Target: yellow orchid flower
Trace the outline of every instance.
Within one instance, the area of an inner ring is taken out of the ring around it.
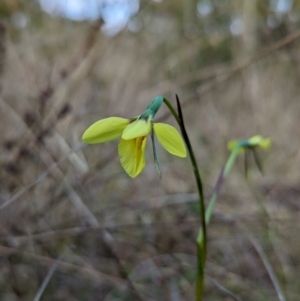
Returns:
[[[82,137],[83,143],[92,144],[107,142],[118,138],[122,138],[118,147],[118,151],[121,163],[124,169],[130,177],[134,178],[139,175],[146,165],[144,156],[148,134],[155,133],[160,144],[170,153],[176,156],[182,157],[186,157],[186,151],[184,143],[178,131],[173,126],[163,123],[154,123],[153,118],[160,106],[163,100],[162,96],[158,96],[152,101],[143,114],[135,118],[129,119],[118,117],[111,117],[100,120],[91,125],[84,133]]]
[[[263,138],[262,136],[258,135],[257,135],[245,140],[233,140],[228,143],[228,149],[231,151],[237,147],[239,147],[239,153],[242,152],[243,152],[244,148],[250,148],[261,147],[262,149],[266,149],[270,148],[271,144],[271,139],[269,138]]]
[[[265,138],[260,135],[256,135],[248,139],[242,140],[233,140],[228,143],[228,149],[231,151],[231,155],[229,160],[228,161],[227,165],[224,170],[224,174],[229,172],[234,161],[236,156],[240,154],[245,152],[245,172],[247,176],[248,165],[248,161],[247,152],[251,151],[254,157],[255,162],[257,166],[261,173],[263,172],[262,165],[258,155],[255,148],[259,147],[265,150],[271,147],[271,139],[269,138]]]

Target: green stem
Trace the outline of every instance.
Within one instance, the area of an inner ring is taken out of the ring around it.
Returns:
[[[167,106],[177,122],[180,127],[181,130],[181,122],[179,117],[175,109],[174,108],[166,98],[164,98],[163,102],[164,100],[164,102]]]
[[[197,238],[197,256],[198,260],[197,269],[196,292],[196,301],[201,301],[203,297],[204,279],[204,273],[206,257],[206,233],[205,210],[205,206],[203,188],[202,182],[200,174],[194,153],[186,130],[184,124],[183,118],[179,101],[178,97],[176,94],[178,109],[178,115],[174,108],[166,98],[164,98],[164,102],[167,106],[179,125],[184,139],[186,144],[189,155],[193,169],[194,174],[197,185],[198,192],[199,198],[200,216],[201,220],[201,231],[203,234],[203,238],[199,241]]]
[[[210,221],[212,215],[213,209],[219,195],[219,193],[225,179],[229,173],[235,161],[240,149],[240,146],[236,146],[232,151],[224,166],[224,167],[221,171],[217,182],[215,186],[213,194],[210,199],[209,203],[206,209],[205,216],[205,221],[206,225],[208,225]],[[197,239],[198,245],[204,238],[204,234],[200,228]]]

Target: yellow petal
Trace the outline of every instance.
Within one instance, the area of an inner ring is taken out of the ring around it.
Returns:
[[[123,167],[130,177],[134,178],[141,173],[141,172],[144,168],[146,163],[145,162],[144,154],[146,145],[146,138],[145,136],[143,137],[139,137],[135,139],[127,140],[122,139],[119,144],[118,149],[120,160]]]
[[[154,123],[154,130],[158,140],[161,145],[170,153],[177,156],[182,157],[186,157],[186,151],[184,143],[178,131],[172,126],[167,124],[161,123]]]
[[[121,137],[122,133],[126,127],[130,122],[130,120],[124,118],[116,117],[109,117],[111,118],[106,118],[98,121],[91,125],[84,133],[82,137],[82,141],[85,143],[92,144],[105,142],[113,140],[119,137]]]
[[[122,139],[128,140],[133,139],[139,137],[146,136],[150,133],[151,129],[151,122],[149,121],[141,120],[137,119],[128,125],[123,132],[122,137]]]
[[[265,138],[265,140],[264,138],[262,142],[261,140],[260,147],[264,149],[269,149],[271,145],[271,139],[269,138]]]
[[[255,135],[257,136],[254,136],[248,140],[250,145],[253,146],[259,146],[264,149],[268,149],[270,147],[271,143],[271,139],[269,138],[263,138],[263,137],[259,135]]]
[[[249,145],[254,146],[256,146],[260,144],[263,139],[263,137],[259,135],[255,135],[257,136],[254,136],[248,139]]]

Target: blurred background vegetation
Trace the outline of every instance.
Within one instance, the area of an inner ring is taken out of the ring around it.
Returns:
[[[146,155],[147,167],[139,177],[133,180],[122,170],[117,153],[117,142],[83,147],[81,137],[84,130],[96,120],[110,116],[132,117],[140,114],[154,97],[160,94],[175,102],[175,93],[179,93],[188,131],[194,147],[205,186],[205,196],[209,198],[221,168],[229,154],[226,145],[229,140],[261,134],[273,140],[271,151],[259,153],[265,169],[262,176],[252,163],[246,178],[242,155],[222,189],[208,233],[208,256],[205,300],[299,300],[300,242],[299,234],[300,188],[299,184],[300,72],[300,2],[291,0],[253,0],[245,1],[223,0],[90,1],[18,0],[0,0],[0,299],[4,301],[29,300],[193,300],[196,264],[195,253],[195,240],[200,223],[195,183],[189,161],[170,156],[160,147],[159,152],[163,176],[160,181],[155,169],[150,145]],[[175,125],[165,106],[156,117]]]

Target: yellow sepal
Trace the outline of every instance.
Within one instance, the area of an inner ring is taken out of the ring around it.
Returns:
[[[131,120],[123,118],[117,117],[110,117],[98,121],[91,125],[84,133],[82,137],[82,141],[85,143],[89,144],[93,144],[107,142],[118,138],[121,137],[122,133],[126,127],[127,126],[129,125],[130,121]]]
[[[186,157],[186,149],[182,138],[177,130],[172,126],[167,124],[161,123],[154,123],[154,130],[158,140],[161,145],[170,153],[177,156],[182,157]]]

